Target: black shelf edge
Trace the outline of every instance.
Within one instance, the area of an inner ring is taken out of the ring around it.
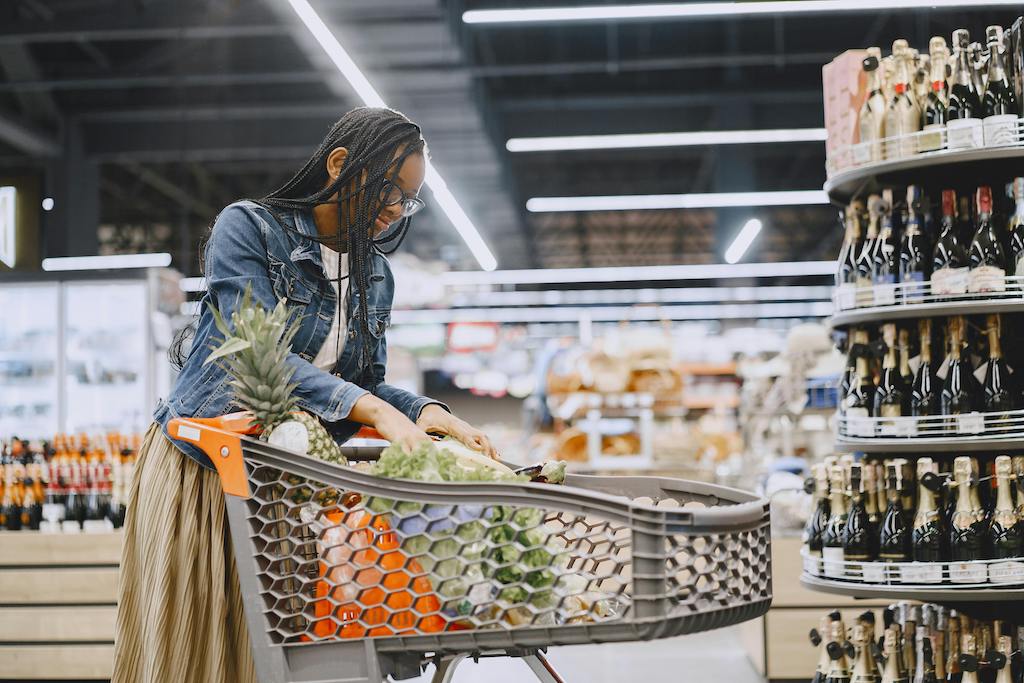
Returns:
[[[813,591],[867,599],[887,598],[939,603],[960,602],[1015,601],[1024,601],[1024,587],[960,588],[950,586],[938,587],[929,586],[925,587],[899,586],[880,584],[864,584],[827,579],[803,573],[800,578],[801,586]]]

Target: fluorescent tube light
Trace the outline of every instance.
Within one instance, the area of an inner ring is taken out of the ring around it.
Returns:
[[[207,288],[206,278],[201,276],[199,277],[183,277],[179,282],[179,289],[183,292],[189,293],[196,292],[205,292]]]
[[[367,106],[376,107],[386,107],[386,103],[307,0],[289,0],[290,5],[335,65]],[[456,200],[440,175],[428,159],[425,185],[430,187],[439,206],[451,222],[483,270],[494,270],[497,265],[496,259],[477,229]]]
[[[829,204],[827,193],[822,190],[802,190],[798,191],[705,193],[685,194],[596,196],[571,197],[542,197],[532,198],[527,201],[527,210],[536,213],[553,212],[637,210],[775,206]]]
[[[735,303],[739,302],[830,301],[833,293],[833,287],[824,285],[799,285],[795,286],[755,286],[733,287],[725,286],[676,288],[595,289],[571,290],[548,289],[536,291],[460,291],[450,297],[450,308],[456,308],[582,306],[615,306],[645,304]]]
[[[149,253],[145,254],[136,254],[93,256],[47,258],[42,260],[42,269],[49,272],[64,271],[141,268],[158,267],[168,267],[171,263],[171,255],[167,253]]]
[[[768,263],[676,265],[662,266],[505,270],[490,272],[465,271],[449,272],[441,275],[442,281],[446,286],[586,283],[611,282],[629,282],[774,277],[818,276],[835,274],[835,262],[830,260]]]
[[[799,129],[782,129],[684,132],[638,134],[622,134],[511,138],[506,143],[507,150],[514,153],[529,152],[563,151],[687,146],[805,142],[827,140],[826,128],[803,128]]]
[[[779,0],[760,2],[714,2],[610,5],[573,7],[548,7],[484,10],[471,10],[463,13],[463,22],[469,24],[508,24],[570,22],[594,22],[644,19],[648,20],[756,16],[785,14],[846,13],[895,10],[955,8],[1019,7],[1019,0],[855,0]]]
[[[734,264],[739,261],[759,234],[762,228],[762,223],[759,219],[753,218],[746,222],[725,253],[725,259],[727,263]]]

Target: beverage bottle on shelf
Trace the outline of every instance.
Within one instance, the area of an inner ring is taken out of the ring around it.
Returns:
[[[924,101],[923,130],[931,133],[921,137],[920,148],[922,152],[942,149],[944,145],[944,136],[947,119],[947,111],[948,89],[946,83],[947,57],[948,51],[945,40],[940,36],[933,36],[929,42],[930,58],[930,88]]]
[[[857,275],[857,258],[862,246],[862,237],[861,222],[864,211],[864,204],[858,200],[853,200],[846,209],[845,216],[845,225],[846,231],[838,262],[836,282],[840,310],[856,307]]]
[[[861,473],[864,491],[864,496],[873,553],[877,558],[879,536],[882,518],[880,506],[880,499],[879,486],[881,478],[876,474],[877,468],[875,463],[865,461],[861,462]]]
[[[1005,291],[1005,279],[1007,264],[1006,254],[992,219],[992,199],[991,188],[984,186],[977,188],[976,203],[978,214],[978,225],[969,250],[970,268],[968,291],[974,293],[1001,292]]]
[[[979,390],[969,362],[961,358],[965,328],[964,318],[960,317],[949,318],[947,372],[941,395],[941,407],[943,415],[965,415],[977,410],[979,406]],[[969,433],[983,430],[983,426],[965,426],[959,423],[955,428]]]
[[[887,108],[884,127],[886,139],[885,152],[887,158],[901,158],[917,153],[916,140],[911,135],[921,129],[922,112],[913,91],[909,65],[909,48],[905,40],[896,40],[893,44],[893,55],[895,62],[895,82],[893,86],[893,95]]]
[[[960,240],[956,218],[957,200],[955,190],[942,190],[942,231],[935,245],[932,264],[931,287],[933,295],[959,295],[967,292],[969,262],[966,250]]]
[[[895,286],[899,273],[899,246],[896,240],[895,231],[895,216],[896,208],[893,201],[893,195],[891,190],[887,189],[883,191],[881,227],[872,275],[874,290],[874,302],[875,306],[886,305],[892,305],[896,303],[896,290]]]
[[[909,392],[903,383],[903,379],[896,363],[897,352],[896,343],[896,325],[891,322],[882,326],[883,336],[886,346],[881,379],[875,393],[874,415],[883,418],[897,418],[909,413]],[[881,427],[883,434],[896,434],[898,422],[882,422]]]
[[[65,505],[65,511],[64,520],[62,524],[62,529],[67,532],[72,532],[82,529],[86,517],[85,494],[82,485],[79,481],[75,481],[69,487]]]
[[[876,257],[882,249],[879,238],[879,227],[884,204],[881,195],[871,195],[868,199],[868,224],[866,236],[857,259],[857,306],[870,306],[874,304],[874,271]]]
[[[907,193],[907,204],[908,214],[900,250],[900,282],[904,283],[903,298],[909,303],[920,302],[924,293],[923,283],[929,280],[931,273],[931,259],[933,251],[928,238],[922,231],[924,197],[920,186],[909,186]],[[906,283],[921,283],[911,285]]]
[[[814,494],[815,502],[814,509],[805,526],[804,533],[804,543],[810,555],[821,558],[822,554],[822,546],[825,529],[828,523],[830,515],[829,492],[829,472],[825,464],[815,464],[810,467],[814,481]]]
[[[940,392],[935,374],[936,369],[933,364],[931,351],[932,339],[932,321],[926,318],[920,320],[918,324],[920,351],[920,363],[913,379],[910,402],[910,414],[916,417],[924,417],[938,414]]]
[[[998,417],[993,418],[992,428],[1002,431],[1011,428],[1006,422],[1010,417],[1007,413],[1015,409],[1014,393],[1010,386],[1011,378],[1009,368],[1003,358],[1000,341],[1001,331],[1001,317],[997,314],[989,314],[987,318],[987,332],[989,344],[989,358],[985,368],[983,387],[983,406],[986,413],[999,413]]]
[[[1024,276],[1024,177],[1016,177],[1008,187],[1008,194],[1015,204],[1015,209],[1008,222],[1007,228],[1009,249],[1008,260],[1008,267],[1013,270],[1014,275]],[[1017,287],[1022,287],[1018,282]]]
[[[974,482],[972,459],[966,456],[960,456],[954,460],[954,474],[956,489],[956,507],[951,519],[950,540],[950,549],[951,559],[955,562],[964,562],[985,559],[988,530],[985,525],[986,515],[973,498],[972,493]]]
[[[818,630],[812,629],[810,632],[810,641],[814,647],[817,647],[819,651],[819,656],[815,674],[812,680],[815,683],[824,683],[826,675],[829,669],[831,662],[827,647],[830,640],[832,617],[838,618],[838,613],[833,613],[820,619]]]
[[[918,500],[914,522],[912,539],[913,560],[919,562],[940,563],[948,560],[948,533],[933,487],[942,483],[938,478],[938,467],[930,457],[920,457],[917,462],[917,471],[919,487]],[[941,582],[941,568],[937,579]]]
[[[853,628],[853,641],[856,653],[851,678],[851,683],[879,683],[880,679],[877,666],[872,655],[872,647],[874,643],[873,626],[870,632],[864,624],[858,623]]]
[[[830,662],[825,678],[826,683],[850,683],[851,679],[850,663],[846,655],[846,631],[844,623],[840,620],[833,620],[830,625],[830,641],[827,646]]]
[[[1011,457],[1005,455],[996,457],[995,464],[997,491],[996,501],[991,522],[991,543],[993,559],[1024,558],[1024,528],[1015,508],[1012,495],[1012,481],[1013,473]]]
[[[922,54],[916,49],[911,49],[910,52],[912,56],[911,69],[912,93],[919,109],[923,122],[924,110],[931,87],[930,54]]]
[[[854,433],[864,428],[850,422],[859,418],[866,418],[871,417],[874,406],[874,385],[869,374],[867,354],[868,335],[866,330],[859,329],[854,332],[855,373],[848,392],[844,398],[843,409],[848,421],[847,429]],[[868,423],[867,427],[874,427]],[[872,434],[858,434],[871,436]]]
[[[883,674],[881,679],[882,683],[909,683],[906,670],[903,666],[899,630],[898,626],[894,625],[885,630],[883,652],[885,659]]]
[[[948,656],[946,661],[947,681],[950,683],[961,683],[962,679],[962,671],[960,666],[961,644],[961,633],[959,615],[955,610],[951,610],[949,614],[947,630],[947,644]]]
[[[1014,475],[1015,493],[1016,504],[1015,511],[1019,519],[1024,520],[1024,456],[1012,456],[1012,467]]]
[[[843,533],[848,519],[844,471],[841,466],[837,465],[830,470],[830,516],[822,537],[822,554],[825,576],[841,578],[845,576],[843,542]]]
[[[961,638],[961,652],[960,661],[962,672],[961,683],[981,683],[978,674],[978,657],[976,636],[972,633],[964,633]]]
[[[0,528],[9,531],[17,531],[21,529],[21,509],[17,502],[13,483],[9,480],[5,483],[3,497],[0,503]]]
[[[913,683],[939,683],[935,662],[934,650],[931,637],[928,633],[926,629],[918,628],[918,666]]]
[[[1013,669],[1012,664],[1015,652],[1013,646],[1012,637],[1005,635],[1000,635],[998,639],[997,651],[1003,656],[1004,660],[996,675],[995,683],[1015,683],[1014,678],[1012,673]]]
[[[954,48],[954,58],[947,111],[947,119],[948,145],[951,149],[977,147],[983,145],[983,136],[981,122],[980,93],[974,78],[973,69],[970,56],[970,41],[969,32],[965,29],[958,29],[952,33],[952,44]]]
[[[844,399],[849,392],[850,388],[856,377],[856,354],[857,347],[854,340],[856,337],[857,328],[851,328],[845,336],[846,362],[846,366],[843,371],[839,389],[839,396]],[[844,408],[840,403],[840,411]]]
[[[904,508],[902,494],[904,472],[901,464],[897,462],[886,463],[886,491],[888,503],[880,532],[878,559],[887,562],[908,562],[911,557],[913,531]]]
[[[914,381],[914,375],[911,368],[910,359],[911,348],[910,343],[910,329],[906,327],[898,329],[898,337],[897,346],[899,367],[898,370],[906,396],[906,402],[904,408],[903,415],[910,415],[910,401],[912,397],[912,389]]]
[[[982,111],[984,131],[985,146],[1015,145],[1020,138],[1018,131],[1018,119],[1020,111],[1014,88],[1007,73],[1004,62],[1004,57],[1000,49],[1002,38],[1000,27],[993,27],[1000,31],[990,33],[988,41],[989,57],[986,89],[982,101]]]
[[[866,562],[875,560],[877,553],[877,536],[873,536],[866,503],[867,494],[866,483],[863,475],[864,469],[860,464],[855,463],[850,466],[851,503],[842,537],[842,545],[844,561]]]
[[[934,655],[933,660],[935,664],[935,670],[936,678],[939,683],[945,683],[947,680],[946,665],[946,633],[948,625],[948,616],[946,608],[940,607],[936,605],[933,610],[935,617],[931,643]]]
[[[42,517],[42,507],[41,503],[37,497],[37,490],[32,481],[30,486],[28,481],[24,491],[21,512],[21,524],[22,528],[32,530],[39,530]]]
[[[912,676],[917,667],[915,640],[917,625],[920,621],[920,607],[906,602],[901,602],[898,606],[903,639],[902,644],[904,669],[906,670],[908,677]]]
[[[868,56],[862,61],[862,67],[867,75],[868,96],[861,108],[858,121],[860,145],[854,148],[854,162],[860,164],[883,160],[881,141],[885,134],[884,129],[887,105],[883,82],[883,73],[881,69],[881,50],[877,47],[868,47],[867,52]]]

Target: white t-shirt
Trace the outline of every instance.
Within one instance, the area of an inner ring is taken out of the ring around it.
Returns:
[[[348,273],[348,264],[347,253],[343,259],[340,254],[321,243],[321,252],[325,273],[332,286],[341,305],[336,309],[332,326],[324,343],[312,362],[316,367],[328,372],[332,371],[345,348],[347,324],[347,309],[342,293],[348,289],[345,278]],[[339,290],[337,275],[338,277],[339,267],[343,285],[346,289]]]

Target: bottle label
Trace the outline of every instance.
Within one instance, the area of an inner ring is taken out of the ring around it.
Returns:
[[[874,562],[866,562],[861,565],[862,569],[862,581],[876,584],[887,583],[886,572],[887,567],[884,563]]]
[[[896,301],[896,287],[895,283],[879,282],[875,286],[873,291],[874,297],[873,302],[875,306],[882,306],[895,305]]]
[[[942,268],[934,271],[931,277],[932,293],[936,295],[954,295],[965,294],[967,290],[969,278],[969,270],[966,266],[961,268]]]
[[[996,266],[986,265],[982,265],[970,270],[969,274],[968,291],[972,293],[1005,292],[1005,270]]]
[[[949,570],[950,580],[955,583],[985,583],[988,579],[988,572],[986,564],[979,564],[971,562],[963,562],[961,563],[949,563]]]
[[[956,415],[956,428],[958,434],[981,434],[985,432],[984,418],[981,412],[973,412],[965,414]]]
[[[1018,561],[1002,561],[989,565],[989,578],[992,583],[1024,583],[1024,562]]]
[[[984,139],[985,146],[990,147],[1015,145],[1019,143],[1019,136],[1017,131],[1018,117],[1014,114],[1001,114],[987,117],[983,119]]]
[[[945,147],[945,124],[928,124],[923,127],[923,132],[918,139],[918,147],[921,152],[940,150]]]
[[[843,283],[837,287],[836,302],[838,310],[852,309],[856,307],[857,287],[854,283]]]
[[[109,533],[114,531],[112,521],[105,519],[101,520],[85,520],[83,523],[83,527],[82,531],[85,533]]]
[[[908,563],[900,567],[899,572],[899,579],[902,583],[913,584],[928,584],[941,583],[943,576],[943,564],[939,563]]]
[[[984,135],[982,121],[976,118],[950,120],[947,124],[947,143],[949,149],[958,149],[975,148],[984,146]]]
[[[825,576],[837,578],[842,578],[845,576],[844,555],[842,547],[823,547],[822,551],[823,555],[823,566]]]
[[[848,436],[871,437],[875,436],[875,428],[866,408],[846,408],[846,431]]]

